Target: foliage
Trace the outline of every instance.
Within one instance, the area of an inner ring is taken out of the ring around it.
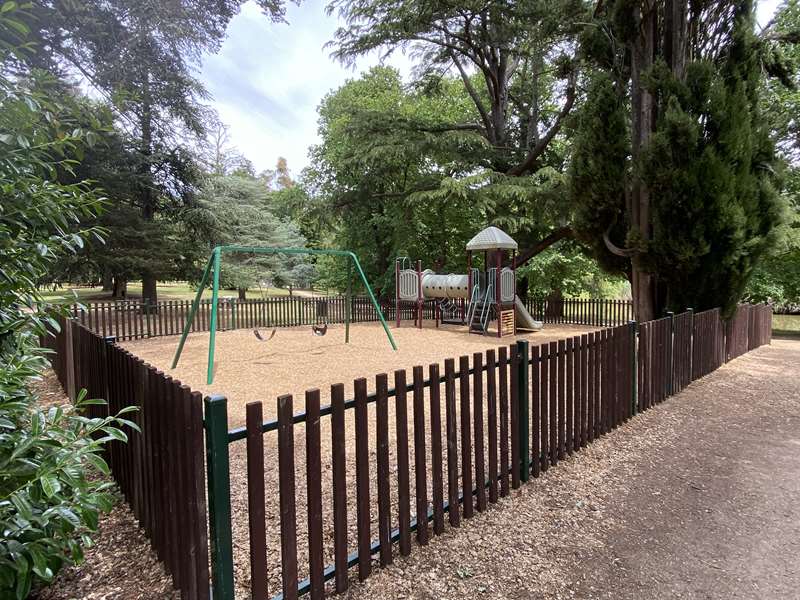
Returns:
[[[573,223],[579,237],[592,252],[597,261],[610,273],[629,273],[629,262],[608,252],[602,237],[607,231],[613,239],[623,239],[630,226],[624,219],[624,210],[626,194],[625,182],[629,173],[630,135],[624,95],[620,91],[611,77],[601,72],[591,77],[584,102],[575,119],[573,126],[573,151],[569,174],[570,195],[576,207]],[[598,143],[602,143],[602,149],[598,149]]]
[[[75,2],[44,1],[35,3],[27,13],[27,25],[31,31],[31,56],[28,62],[48,71],[64,83],[76,76],[113,108],[123,144],[116,147],[114,174],[126,182],[121,194],[109,193],[110,202],[120,206],[118,217],[129,213],[130,206],[139,210],[155,253],[138,253],[135,247],[117,245],[116,250],[129,250],[125,262],[115,262],[101,245],[93,247],[96,262],[107,279],[109,269],[120,268],[113,275],[124,284],[131,268],[137,270],[143,282],[143,295],[157,301],[155,280],[160,277],[185,275],[173,269],[183,260],[169,260],[167,254],[176,252],[175,233],[189,233],[179,225],[186,209],[191,209],[200,173],[191,149],[192,141],[205,135],[207,122],[213,118],[203,103],[208,95],[193,71],[204,52],[217,51],[229,22],[238,11],[244,0],[186,0],[165,3],[148,0],[79,0]],[[258,4],[271,19],[283,20],[283,3],[278,0],[261,0]],[[109,238],[131,239],[132,223],[119,232],[111,229]],[[195,259],[190,236],[176,242],[181,249],[188,249]],[[124,221],[119,217],[108,223],[114,228]]]
[[[210,177],[200,193],[200,205],[210,213],[208,236],[212,247],[218,245],[235,245],[255,247],[304,247],[305,241],[291,222],[277,218],[272,211],[275,192],[270,191],[262,180],[242,175],[229,175]],[[238,254],[225,255],[221,274],[223,287],[239,289],[242,295],[250,287],[277,285],[282,287],[289,284],[302,285],[308,284],[314,272],[309,270],[308,259],[301,255],[250,255]]]
[[[700,309],[721,306],[728,314],[741,298],[757,264],[776,239],[776,231],[783,218],[784,204],[778,193],[780,167],[770,135],[769,125],[759,106],[762,77],[762,46],[753,30],[753,12],[751,2],[734,3],[719,13],[709,5],[700,10],[693,41],[698,47],[693,59],[676,68],[659,55],[651,67],[640,74],[643,88],[654,100],[652,131],[643,132],[633,97],[626,92],[632,76],[624,55],[615,50],[615,44],[629,44],[641,34],[627,26],[634,21],[634,4],[620,0],[607,4],[596,28],[604,33],[607,47],[603,52],[595,36],[587,50],[594,60],[589,96],[577,128],[576,157],[572,167],[573,193],[579,207],[581,237],[588,240],[605,266],[622,267],[625,261],[609,254],[603,234],[616,241],[643,271],[654,275],[656,306],[680,311],[688,305]],[[647,218],[647,237],[634,223]],[[645,134],[637,156],[632,149]]]
[[[89,419],[81,414],[89,404],[105,403],[101,400],[88,400],[84,389],[72,406],[54,407],[44,410],[35,407],[33,398],[21,384],[37,376],[42,366],[32,353],[3,365],[0,385],[4,398],[0,406],[0,454],[3,458],[0,479],[0,523],[3,533],[0,543],[0,597],[25,598],[34,583],[49,583],[63,565],[83,561],[83,546],[92,546],[91,534],[97,527],[99,514],[112,508],[111,482],[104,482],[91,473],[109,474],[108,468],[100,453],[106,443],[113,441],[127,442],[127,437],[116,425],[137,426],[119,416]]]
[[[0,529],[0,597],[25,598],[34,583],[50,581],[63,563],[81,560],[80,543],[89,543],[88,533],[97,526],[97,513],[110,507],[105,484],[87,477],[89,470],[106,470],[97,453],[106,441],[125,437],[115,426],[125,421],[116,419],[86,420],[79,412],[89,402],[82,396],[74,408],[40,411],[27,385],[45,366],[44,354],[37,347],[39,338],[58,326],[53,313],[38,294],[36,284],[62,252],[76,252],[89,236],[100,235],[95,227],[76,229],[76,225],[98,213],[103,200],[84,180],[64,184],[65,174],[72,175],[86,148],[97,138],[96,123],[86,127],[92,116],[81,112],[81,107],[63,98],[57,82],[34,70],[25,77],[8,75],[7,65],[24,58],[24,45],[6,42],[27,33],[15,4],[7,2],[0,11],[0,86]],[[100,433],[94,441],[89,434]]]
[[[784,227],[779,230],[778,238],[767,257],[758,264],[746,290],[746,299],[756,302],[766,301],[774,303],[779,310],[800,310],[800,124],[797,119],[800,109],[800,47],[781,42],[800,33],[800,1],[790,0],[780,7],[771,24],[762,37],[768,37],[766,53],[777,62],[787,65],[786,74],[781,80],[769,80],[764,83],[762,99],[763,112],[770,125],[779,153],[786,161],[783,192],[791,213]]]
[[[576,243],[567,241],[547,249],[536,256],[518,271],[518,293],[522,293],[524,288],[528,296],[541,298],[556,294],[570,297],[609,298],[618,298],[624,287],[624,280],[619,277],[612,277],[605,273],[592,258],[588,257]]]
[[[452,270],[464,267],[463,242],[474,234],[482,219],[479,207],[474,204],[469,184],[458,180],[463,168],[456,157],[440,144],[440,137],[393,130],[377,136],[364,124],[390,113],[399,121],[409,118],[436,119],[445,114],[456,114],[464,110],[463,98],[459,95],[442,93],[428,94],[404,88],[396,70],[377,66],[357,80],[350,81],[324,99],[320,108],[319,131],[323,142],[311,150],[315,165],[304,174],[303,186],[310,192],[305,205],[306,221],[313,217],[319,222],[325,245],[354,251],[360,258],[370,283],[380,290],[390,289],[393,281],[394,259],[397,255],[407,255],[431,260],[441,268]],[[319,264],[322,285],[344,289],[347,265],[344,261],[321,259]],[[425,190],[444,196],[435,199],[425,195]],[[462,137],[456,132],[447,135]]]
[[[398,0],[390,3],[373,0],[334,0],[328,7],[346,20],[332,43],[336,56],[346,62],[376,49],[389,54],[397,50],[408,51],[415,61],[415,80],[401,93],[410,103],[363,106],[349,125],[365,143],[352,148],[351,168],[363,169],[357,162],[375,160],[380,153],[391,165],[403,156],[415,159],[424,169],[416,183],[410,176],[400,190],[392,190],[392,197],[430,203],[435,214],[438,204],[469,203],[473,216],[472,233],[490,224],[505,228],[525,249],[562,224],[571,212],[564,199],[563,177],[567,147],[561,131],[576,98],[575,38],[581,22],[588,18],[588,4],[577,0],[528,0],[512,3],[495,1],[460,4]],[[442,223],[430,223],[435,230]]]

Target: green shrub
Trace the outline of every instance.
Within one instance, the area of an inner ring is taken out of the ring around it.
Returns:
[[[25,598],[34,583],[48,583],[65,563],[79,563],[83,558],[82,545],[92,545],[88,534],[97,528],[99,514],[112,509],[111,483],[99,475],[108,475],[108,468],[100,453],[105,443],[112,440],[126,441],[126,434],[116,427],[120,424],[136,425],[120,418],[87,418],[81,414],[84,407],[104,401],[87,399],[84,389],[72,405],[37,408],[26,385],[42,368],[41,357],[25,350],[0,373],[0,493],[0,598]]]
[[[26,66],[26,28],[16,2],[5,2],[0,9],[0,218],[0,598],[25,598],[33,585],[50,582],[63,564],[82,560],[82,546],[90,543],[89,533],[96,528],[99,513],[110,508],[109,484],[100,475],[109,471],[99,452],[108,440],[126,440],[118,426],[128,422],[121,418],[87,419],[81,411],[90,402],[82,391],[74,406],[41,409],[29,386],[46,366],[45,355],[37,340],[58,326],[51,308],[40,296],[35,285],[62,254],[81,248],[89,235],[100,236],[100,230],[80,226],[97,215],[104,200],[90,184],[74,176],[85,146],[97,136],[98,128],[90,107],[71,100],[67,89]]]

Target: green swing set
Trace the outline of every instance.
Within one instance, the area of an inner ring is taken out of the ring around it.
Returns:
[[[352,252],[343,250],[328,250],[293,248],[250,247],[231,245],[214,247],[206,266],[182,333],[172,364],[173,370],[177,365],[205,288],[213,269],[212,292],[212,303],[210,321],[210,337],[208,354],[207,381],[209,385],[213,382],[213,372],[217,323],[221,258],[224,253],[233,254],[237,253],[252,254],[301,254],[339,256],[348,259],[348,269],[345,316],[345,343],[349,343],[350,316],[352,291],[351,286],[351,270],[354,265],[373,305],[393,350],[398,349],[356,255]]]

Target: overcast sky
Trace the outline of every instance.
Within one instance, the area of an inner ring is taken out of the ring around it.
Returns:
[[[228,36],[219,53],[205,57],[200,77],[213,97],[212,103],[224,124],[229,125],[232,144],[255,164],[257,171],[273,168],[279,156],[286,157],[291,171],[296,175],[308,164],[307,148],[317,142],[317,108],[324,95],[378,62],[377,54],[360,59],[353,71],[330,58],[330,50],[324,48],[338,25],[337,16],[326,17],[322,0],[305,0],[298,6],[288,2],[286,24],[272,24],[252,2],[248,2],[230,24]],[[760,0],[758,15],[761,24],[769,20],[781,0]],[[411,66],[404,56],[395,54],[389,62],[407,76]]]

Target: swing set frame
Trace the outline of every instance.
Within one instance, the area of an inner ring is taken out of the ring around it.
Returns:
[[[209,327],[210,332],[208,353],[207,384],[213,384],[215,347],[218,318],[219,286],[222,254],[289,254],[324,255],[344,257],[348,259],[347,287],[345,313],[345,343],[349,343],[349,337],[352,290],[352,269],[354,265],[374,307],[393,350],[397,351],[397,346],[357,257],[353,252],[342,250],[333,250],[292,248],[250,247],[233,245],[215,246],[207,263],[183,330],[172,364],[173,370],[177,366],[187,337],[201,300],[202,294],[211,276],[212,288],[212,303]]]

